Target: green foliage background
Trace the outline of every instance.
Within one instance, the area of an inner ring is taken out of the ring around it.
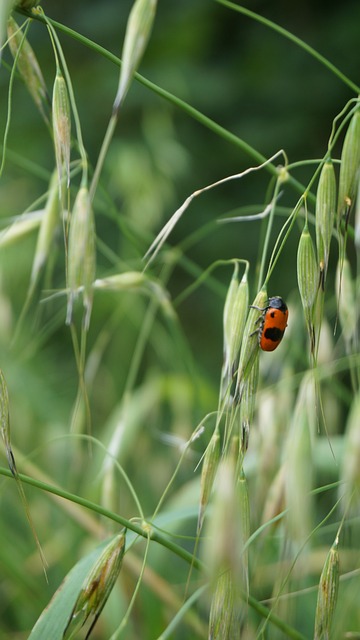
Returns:
[[[205,415],[216,409],[222,358],[222,312],[232,267],[217,268],[196,291],[176,304],[177,296],[215,261],[241,257],[251,261],[250,283],[254,294],[262,223],[218,224],[218,218],[239,212],[261,212],[268,202],[269,175],[265,171],[218,187],[194,201],[168,240],[179,252],[165,251],[149,272],[164,281],[179,318],[174,323],[157,308],[147,334],[145,325],[154,302],[141,292],[96,293],[88,341],[88,384],[92,435],[107,447],[120,414],[125,391],[127,400],[126,426],[119,459],[130,478],[146,515],[152,514],[180,458],[179,442],[186,442]],[[215,2],[168,0],[159,4],[151,38],[139,71],[144,77],[183,100],[267,157],[284,148],[290,162],[324,157],[333,119],[354,95],[348,86],[298,47],[270,29]],[[64,287],[64,255],[60,234],[45,273],[42,292],[38,291],[16,335],[28,288],[36,237],[35,232],[0,250],[0,363],[9,388],[13,446],[20,471],[110,508],[128,519],[139,515],[120,474],[113,479],[112,494],[104,484],[104,452],[81,437],[89,427],[83,403],[73,412],[79,381],[70,330],[65,325],[65,298],[50,295]],[[259,163],[240,149],[135,80],[125,101],[103,171],[94,211],[97,235],[97,277],[143,268],[142,258],[159,230],[188,195],[206,185]],[[66,573],[104,537],[118,530],[113,524],[79,508],[72,513],[42,492],[26,486],[33,517],[49,563],[49,586],[44,582],[35,549],[13,481],[1,479],[0,638],[28,638],[28,634]],[[15,79],[6,165],[0,182],[0,217],[3,228],[46,191],[55,162],[51,139],[20,78]],[[248,8],[271,19],[310,44],[356,82],[358,78],[360,4],[354,0],[335,3],[309,2],[248,2]],[[119,71],[115,64],[59,31],[74,89],[90,164],[95,165],[115,96]],[[288,365],[295,377],[309,367],[296,278],[296,252],[301,224],[291,233],[270,283],[269,295],[282,295],[295,310],[283,345],[263,366],[263,388],[275,381]],[[46,14],[120,56],[131,1],[69,2],[43,1]],[[194,473],[212,429],[191,448],[168,495],[165,508],[179,514],[173,530],[192,536],[199,491],[199,471]],[[157,638],[177,610],[159,596],[153,575],[147,575],[137,611],[123,638]],[[124,578],[93,634],[95,638],[109,638],[136,584],[143,549],[140,542],[124,565]],[[159,575],[158,587],[168,584],[181,597],[189,568],[158,545],[150,548],[148,566]],[[56,70],[46,27],[34,20],[28,35],[42,68],[50,93]],[[342,435],[353,395],[347,370],[332,391],[338,398],[335,412],[336,436]],[[0,131],[5,129],[11,56],[5,51],[0,74]],[[295,624],[306,637],[312,634],[314,600],[305,595]],[[332,482],[337,475],[327,448],[317,465],[321,481]],[[330,264],[328,310],[330,326],[335,323],[334,278],[337,256],[335,250]],[[141,334],[145,344],[130,388],[126,385]],[[280,201],[283,217],[299,196],[286,187]],[[184,623],[171,638],[205,637]],[[337,497],[318,501],[316,522],[325,515]],[[304,165],[297,170],[295,177],[306,185],[315,167]],[[249,457],[249,475],[256,478],[256,459]],[[316,585],[321,568],[319,562],[309,584]],[[273,243],[285,218],[280,216],[275,225]],[[265,586],[258,599],[268,597],[270,589]],[[355,251],[349,246],[350,261],[355,266]],[[181,542],[191,552],[193,540]]]

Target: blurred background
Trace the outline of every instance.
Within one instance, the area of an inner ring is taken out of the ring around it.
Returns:
[[[216,3],[184,0],[181,4],[169,2],[159,6],[152,36],[140,70],[145,77],[185,101],[268,157],[283,148],[291,162],[322,157],[330,134],[332,120],[352,95],[351,90],[302,50],[269,29]],[[104,212],[96,214],[99,234],[108,247],[126,259],[130,250],[121,237],[118,218],[124,215],[143,228],[143,244],[133,249],[138,259],[163,223],[191,192],[224,176],[240,172],[255,162],[234,145],[222,140],[182,111],[134,81],[121,115],[102,179],[102,185],[116,205],[119,216]],[[355,0],[341,3],[309,2],[289,6],[284,1],[275,5],[264,2],[251,3],[250,9],[278,23],[314,47],[351,78],[356,78],[359,5]],[[118,68],[63,33],[59,34],[72,78],[87,151],[91,162],[95,162],[107,124],[118,81]],[[44,7],[49,16],[71,27],[120,56],[127,18],[132,2],[123,0],[120,7],[115,1],[59,3],[46,0]],[[242,181],[235,181],[210,192],[194,202],[173,234],[174,244],[240,206],[265,204],[269,175],[257,175]],[[27,157],[44,176],[53,169],[53,150],[49,136],[21,81],[16,81],[13,92],[9,149],[15,154],[27,149]],[[218,258],[243,257],[255,261],[260,223],[242,225],[213,225],[207,236],[191,243],[186,254],[204,269]],[[0,215],[4,218],[19,214],[41,191],[45,183],[35,175],[28,176],[9,155],[1,186]],[[43,25],[33,23],[29,37],[38,57],[51,94],[55,68],[50,41]],[[202,327],[206,322],[209,332],[218,330],[209,319],[209,303],[213,320],[220,323],[222,306],[205,300],[198,291],[197,317]],[[277,284],[278,272],[274,273],[274,292],[286,296],[295,287],[294,270],[289,268]],[[8,71],[4,65],[0,78],[1,88],[0,123],[5,126]],[[305,182],[312,174],[313,166],[296,171],[296,178]],[[177,271],[173,284],[175,293],[183,288],[185,275]],[[280,205],[294,205],[294,194],[284,192]],[[290,240],[285,251],[290,261],[294,254]],[[99,251],[99,268],[109,266]]]
[[[323,158],[334,118],[354,95],[348,87],[303,50],[270,29],[215,2],[196,0],[159,2],[153,32],[139,72],[150,81],[184,101],[267,157],[284,148],[290,162]],[[9,386],[14,447],[43,470],[54,483],[101,501],[103,454],[95,448],[90,465],[85,443],[67,438],[72,420],[74,433],[87,432],[83,407],[74,415],[78,377],[70,331],[65,325],[65,297],[47,298],[64,287],[64,257],[60,234],[42,283],[15,337],[27,293],[36,239],[36,230],[0,248],[0,362]],[[175,105],[134,80],[123,108],[103,171],[94,209],[97,235],[97,277],[143,268],[142,258],[161,227],[192,192],[226,176],[240,172],[257,163],[236,145],[225,140]],[[178,458],[179,450],[164,440],[164,434],[185,441],[205,414],[216,409],[222,357],[222,311],[232,267],[222,267],[175,307],[179,322],[173,326],[160,312],[153,324],[131,388],[132,398],[127,416],[130,428],[120,457],[141,497],[146,511],[151,513]],[[177,247],[179,253],[167,252],[151,266],[150,273],[164,280],[172,302],[215,260],[238,258],[250,260],[250,284],[255,295],[261,222],[220,225],[217,220],[228,215],[261,212],[269,201],[270,175],[263,171],[219,187],[195,199],[169,238],[169,246]],[[87,348],[92,357],[88,375],[93,434],[107,446],[121,415],[123,395],[149,304],[148,296],[131,293],[96,295]],[[51,138],[20,78],[14,78],[6,161],[0,183],[0,222],[3,229],[45,193],[55,164]],[[255,0],[245,6],[284,27],[321,53],[353,81],[358,82],[360,4],[356,0],[272,3]],[[5,542],[0,559],[5,580],[0,585],[1,638],[18,629],[22,639],[50,597],[46,589],[38,588],[41,605],[24,605],[24,597],[38,581],[38,558],[26,559],[33,544],[13,484],[3,479],[0,504],[6,516]],[[117,89],[119,68],[78,41],[59,31],[75,94],[85,145],[92,167],[96,162]],[[131,0],[94,2],[43,0],[45,13],[120,57]],[[75,522],[37,492],[27,489],[41,539],[51,559],[50,586],[55,587],[91,542]],[[292,304],[299,304],[296,279],[296,253],[300,226],[295,225],[270,283],[269,294],[282,296]],[[56,66],[46,27],[34,21],[28,33],[51,95]],[[293,330],[273,366],[277,370],[285,353],[292,352],[295,371],[307,367],[305,331],[294,318]],[[11,56],[6,50],[0,73],[0,122],[1,140],[6,126]],[[284,217],[299,195],[286,185],[280,203]],[[186,463],[178,484],[187,481],[204,447],[201,443],[193,458]],[[294,176],[306,185],[316,165],[308,165],[294,170]],[[131,518],[134,508],[128,496],[121,498],[121,511]],[[278,216],[271,241],[271,250],[285,218]],[[331,265],[330,284],[334,279],[335,257]],[[330,316],[334,320],[335,306],[330,299]],[[33,568],[23,575],[21,566]]]

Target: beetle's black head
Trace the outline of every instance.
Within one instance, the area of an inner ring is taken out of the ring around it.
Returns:
[[[277,296],[275,296],[268,299],[268,307],[278,309],[284,312],[287,311],[287,306],[281,297]]]

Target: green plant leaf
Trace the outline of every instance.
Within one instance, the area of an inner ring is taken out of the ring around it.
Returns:
[[[96,562],[109,540],[106,540],[89,554],[81,559],[71,570],[60,585],[49,604],[44,610],[37,621],[29,637],[29,640],[62,640],[63,634],[84,580],[92,567]]]

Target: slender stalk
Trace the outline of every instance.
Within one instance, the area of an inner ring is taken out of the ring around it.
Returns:
[[[261,15],[254,12],[242,6],[234,4],[228,0],[214,0],[217,2],[254,20],[275,31],[301,48],[332,72],[335,75],[345,84],[357,94],[360,94],[360,87],[353,82],[346,76],[333,64],[326,58],[316,50],[298,37],[279,25]]]
[[[265,237],[264,242],[262,249],[262,256],[259,274],[257,291],[260,290],[264,280],[265,264],[267,257],[270,241],[271,234],[275,217],[275,213],[280,186],[282,184],[282,180],[278,178],[276,182],[274,193],[272,200],[272,204],[269,217],[268,218]]]
[[[169,539],[158,530],[150,526],[152,525],[147,523],[144,527],[131,520],[126,519],[126,518],[107,509],[98,504],[72,493],[44,482],[19,473],[18,475],[20,480],[25,483],[74,503],[78,504],[111,520],[132,531],[143,538],[151,540],[160,544],[168,549],[188,563],[192,563],[198,569],[204,568],[200,560],[193,558],[193,555]],[[8,469],[0,467],[0,475],[13,478],[12,472]]]
[[[113,111],[110,119],[108,125],[102,144],[91,183],[89,191],[90,200],[93,201],[103,165],[110,145],[111,140],[113,136],[117,122],[117,111]]]
[[[271,256],[268,269],[265,280],[266,284],[269,280],[288,238],[304,200],[303,195],[298,201],[293,209],[292,213],[286,221],[277,237]]]
[[[172,634],[176,629],[182,619],[186,613],[200,598],[206,590],[207,586],[201,586],[192,594],[173,618],[165,630],[158,636],[157,640],[167,640],[172,637]]]

